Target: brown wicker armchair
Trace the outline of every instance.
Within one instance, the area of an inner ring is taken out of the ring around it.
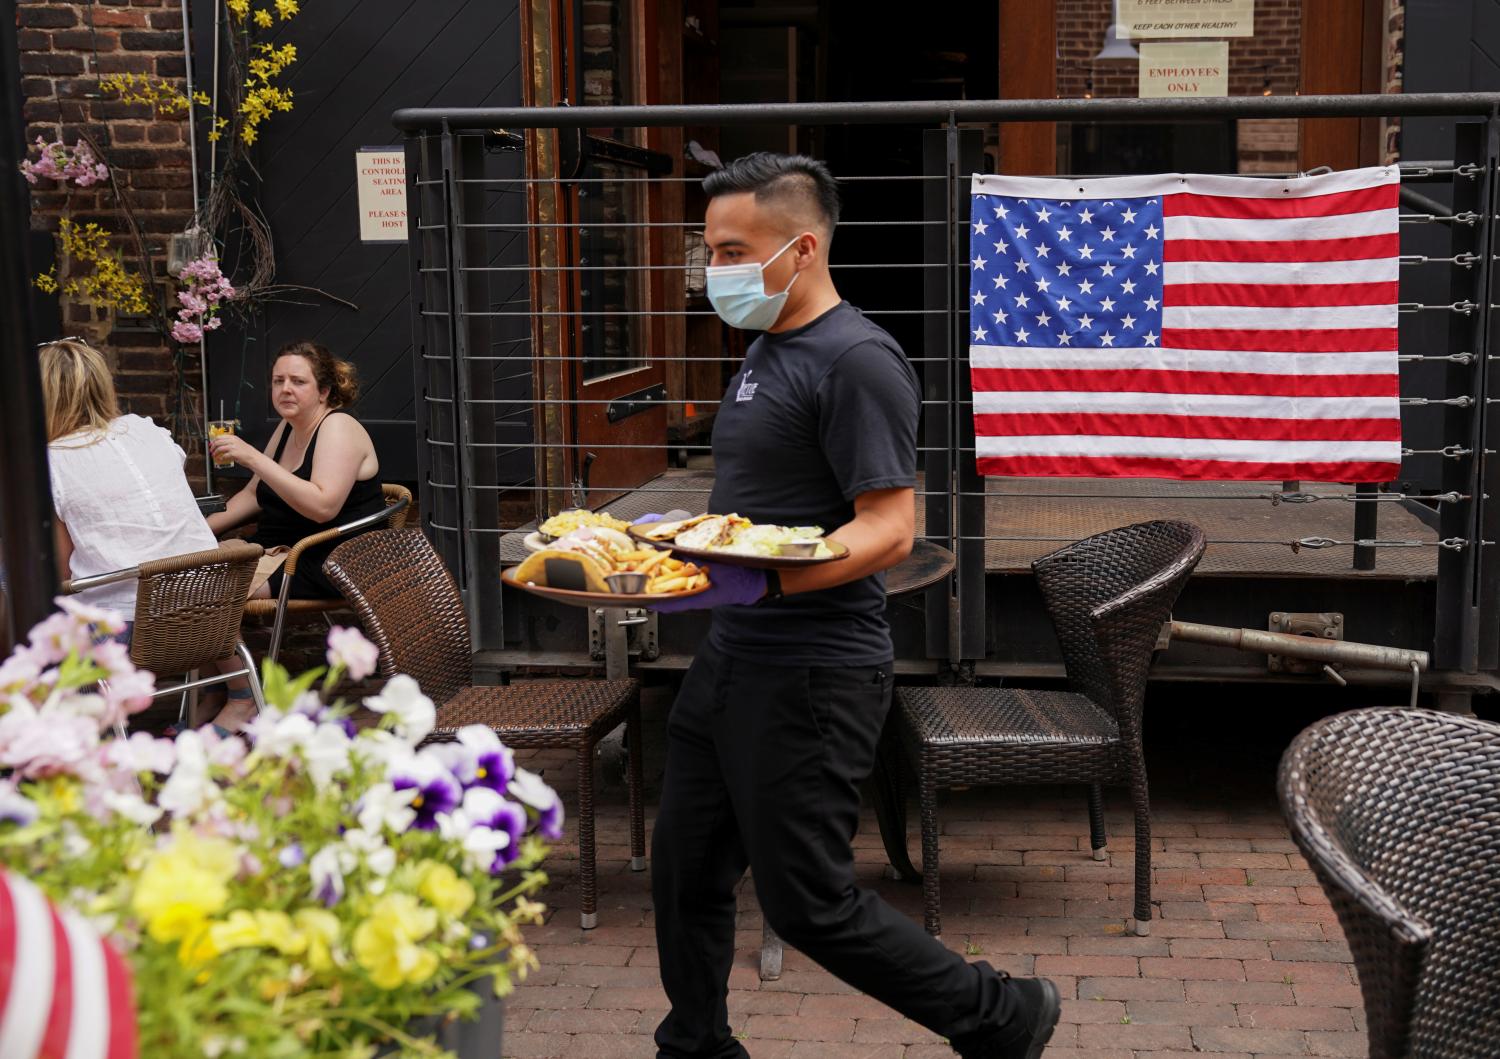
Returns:
[[[306,549],[386,522],[389,529],[403,529],[412,494],[401,485],[383,484],[381,488],[386,504],[385,511],[310,535],[292,546],[282,567],[283,576],[279,595],[273,599],[265,598],[251,599],[246,603],[245,614],[259,619],[272,618],[272,632],[266,656],[270,661],[277,661],[287,621],[309,621],[347,607],[344,599],[290,599],[288,593],[299,560]]]
[[[130,652],[133,664],[157,674],[188,674],[184,683],[158,688],[155,697],[165,697],[246,675],[256,708],[263,708],[264,702],[254,660],[239,634],[246,596],[263,548],[243,541],[229,540],[217,548],[148,562],[133,568],[62,582],[65,595],[125,580],[137,580],[137,596]],[[242,668],[198,679],[198,671],[234,654],[243,662]]]
[[[1202,530],[1185,522],[1153,521],[1107,531],[1063,548],[1032,563],[1058,636],[1072,691],[1051,691],[999,688],[901,687],[895,734],[916,777],[921,815],[925,925],[930,934],[941,933],[937,793],[940,789],[967,786],[1076,783],[1089,785],[1088,803],[1094,859],[1103,859],[1106,842],[1100,785],[1121,785],[1131,789],[1136,831],[1135,934],[1149,933],[1151,872],[1149,798],[1142,744],[1142,714],[1149,667],[1162,625],[1206,546]],[[905,874],[912,872],[910,863],[894,865]]]
[[[579,800],[578,818],[582,928],[589,929],[597,925],[593,770],[595,751],[600,740],[624,722],[628,735],[631,868],[645,869],[645,840],[642,792],[642,741],[638,683],[634,680],[588,680],[536,681],[500,686],[473,686],[471,647],[463,600],[441,559],[418,529],[367,534],[338,546],[324,564],[324,571],[350,602],[380,652],[380,673],[387,678],[401,672],[413,677],[439,706],[434,738],[452,738],[457,729],[470,724],[488,725],[510,747],[525,749],[566,749],[576,753]]]
[[[1280,799],[1294,838],[1329,897],[1351,949],[1364,998],[1371,1059],[1488,1059],[1500,1052],[1500,727],[1477,719],[1417,709],[1365,709],[1324,719],[1301,733],[1282,756],[1279,780]]]

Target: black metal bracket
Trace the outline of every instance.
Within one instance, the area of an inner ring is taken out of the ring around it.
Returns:
[[[614,423],[632,416],[650,411],[667,403],[667,392],[664,383],[651,386],[617,398],[609,403],[606,410],[607,422]]]

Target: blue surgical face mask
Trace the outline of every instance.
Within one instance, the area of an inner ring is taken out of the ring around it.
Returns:
[[[798,241],[800,235],[791,240],[766,261],[722,266],[709,266],[706,270],[706,293],[716,312],[730,326],[742,329],[764,331],[775,325],[787,299],[790,288],[800,273],[795,273],[785,289],[776,294],[765,294],[764,269]]]

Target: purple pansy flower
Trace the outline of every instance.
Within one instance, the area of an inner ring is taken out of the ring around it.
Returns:
[[[438,815],[452,812],[460,804],[463,789],[451,772],[430,755],[418,754],[402,765],[399,771],[393,774],[390,781],[395,790],[416,788],[416,793],[409,806],[417,814],[412,826],[424,830],[436,830]]]
[[[499,793],[503,793],[514,774],[513,752],[502,743],[494,731],[484,725],[469,725],[459,730],[457,734],[458,743],[467,750],[472,759],[472,775],[465,777],[466,785],[477,785],[487,787]]]

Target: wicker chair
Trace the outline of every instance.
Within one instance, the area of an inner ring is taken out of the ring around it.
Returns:
[[[1500,1052],[1500,793],[1500,726],[1469,717],[1405,708],[1357,710],[1326,719],[1302,732],[1283,755],[1279,779],[1280,799],[1293,836],[1330,899],[1352,951],[1363,994],[1371,1059],[1488,1059]]]
[[[379,669],[384,677],[405,673],[416,679],[426,694],[439,704],[434,738],[449,738],[464,725],[481,724],[490,727],[510,746],[523,749],[568,749],[576,754],[579,801],[578,815],[582,928],[589,929],[597,925],[593,764],[597,743],[624,722],[628,733],[631,869],[645,870],[639,684],[634,680],[578,680],[526,682],[501,686],[473,686],[471,645],[462,598],[441,559],[418,529],[366,534],[337,547],[324,564],[324,571],[349,601],[380,651]]]
[[[1106,840],[1101,785],[1127,786],[1131,792],[1136,824],[1135,934],[1149,933],[1151,873],[1149,799],[1142,743],[1142,715],[1148,672],[1161,627],[1205,548],[1200,528],[1184,522],[1153,521],[1111,530],[1077,542],[1032,563],[1060,642],[1072,691],[1048,691],[1002,688],[901,687],[894,736],[917,780],[921,818],[925,926],[932,935],[941,933],[937,792],[944,788],[997,785],[1077,783],[1089,785],[1088,807],[1095,860],[1104,860]],[[913,871],[908,863],[894,866],[905,875]]]
[[[163,697],[246,676],[257,708],[265,706],[254,660],[239,634],[246,597],[263,548],[243,541],[229,540],[217,548],[148,562],[133,568],[63,582],[62,591],[66,594],[131,579],[138,581],[130,655],[133,664],[156,673],[186,673],[188,678],[181,684],[157,688],[156,697]],[[234,654],[243,662],[242,668],[197,679],[196,672]]]
[[[287,621],[312,621],[334,611],[347,608],[348,604],[344,599],[291,599],[288,595],[299,559],[308,548],[387,522],[390,529],[403,529],[412,496],[409,490],[400,485],[384,484],[381,489],[387,506],[384,511],[310,535],[292,546],[282,567],[283,576],[279,595],[275,599],[265,598],[251,599],[246,603],[245,615],[259,619],[272,618],[272,629],[269,647],[266,656],[271,661],[277,660]]]

